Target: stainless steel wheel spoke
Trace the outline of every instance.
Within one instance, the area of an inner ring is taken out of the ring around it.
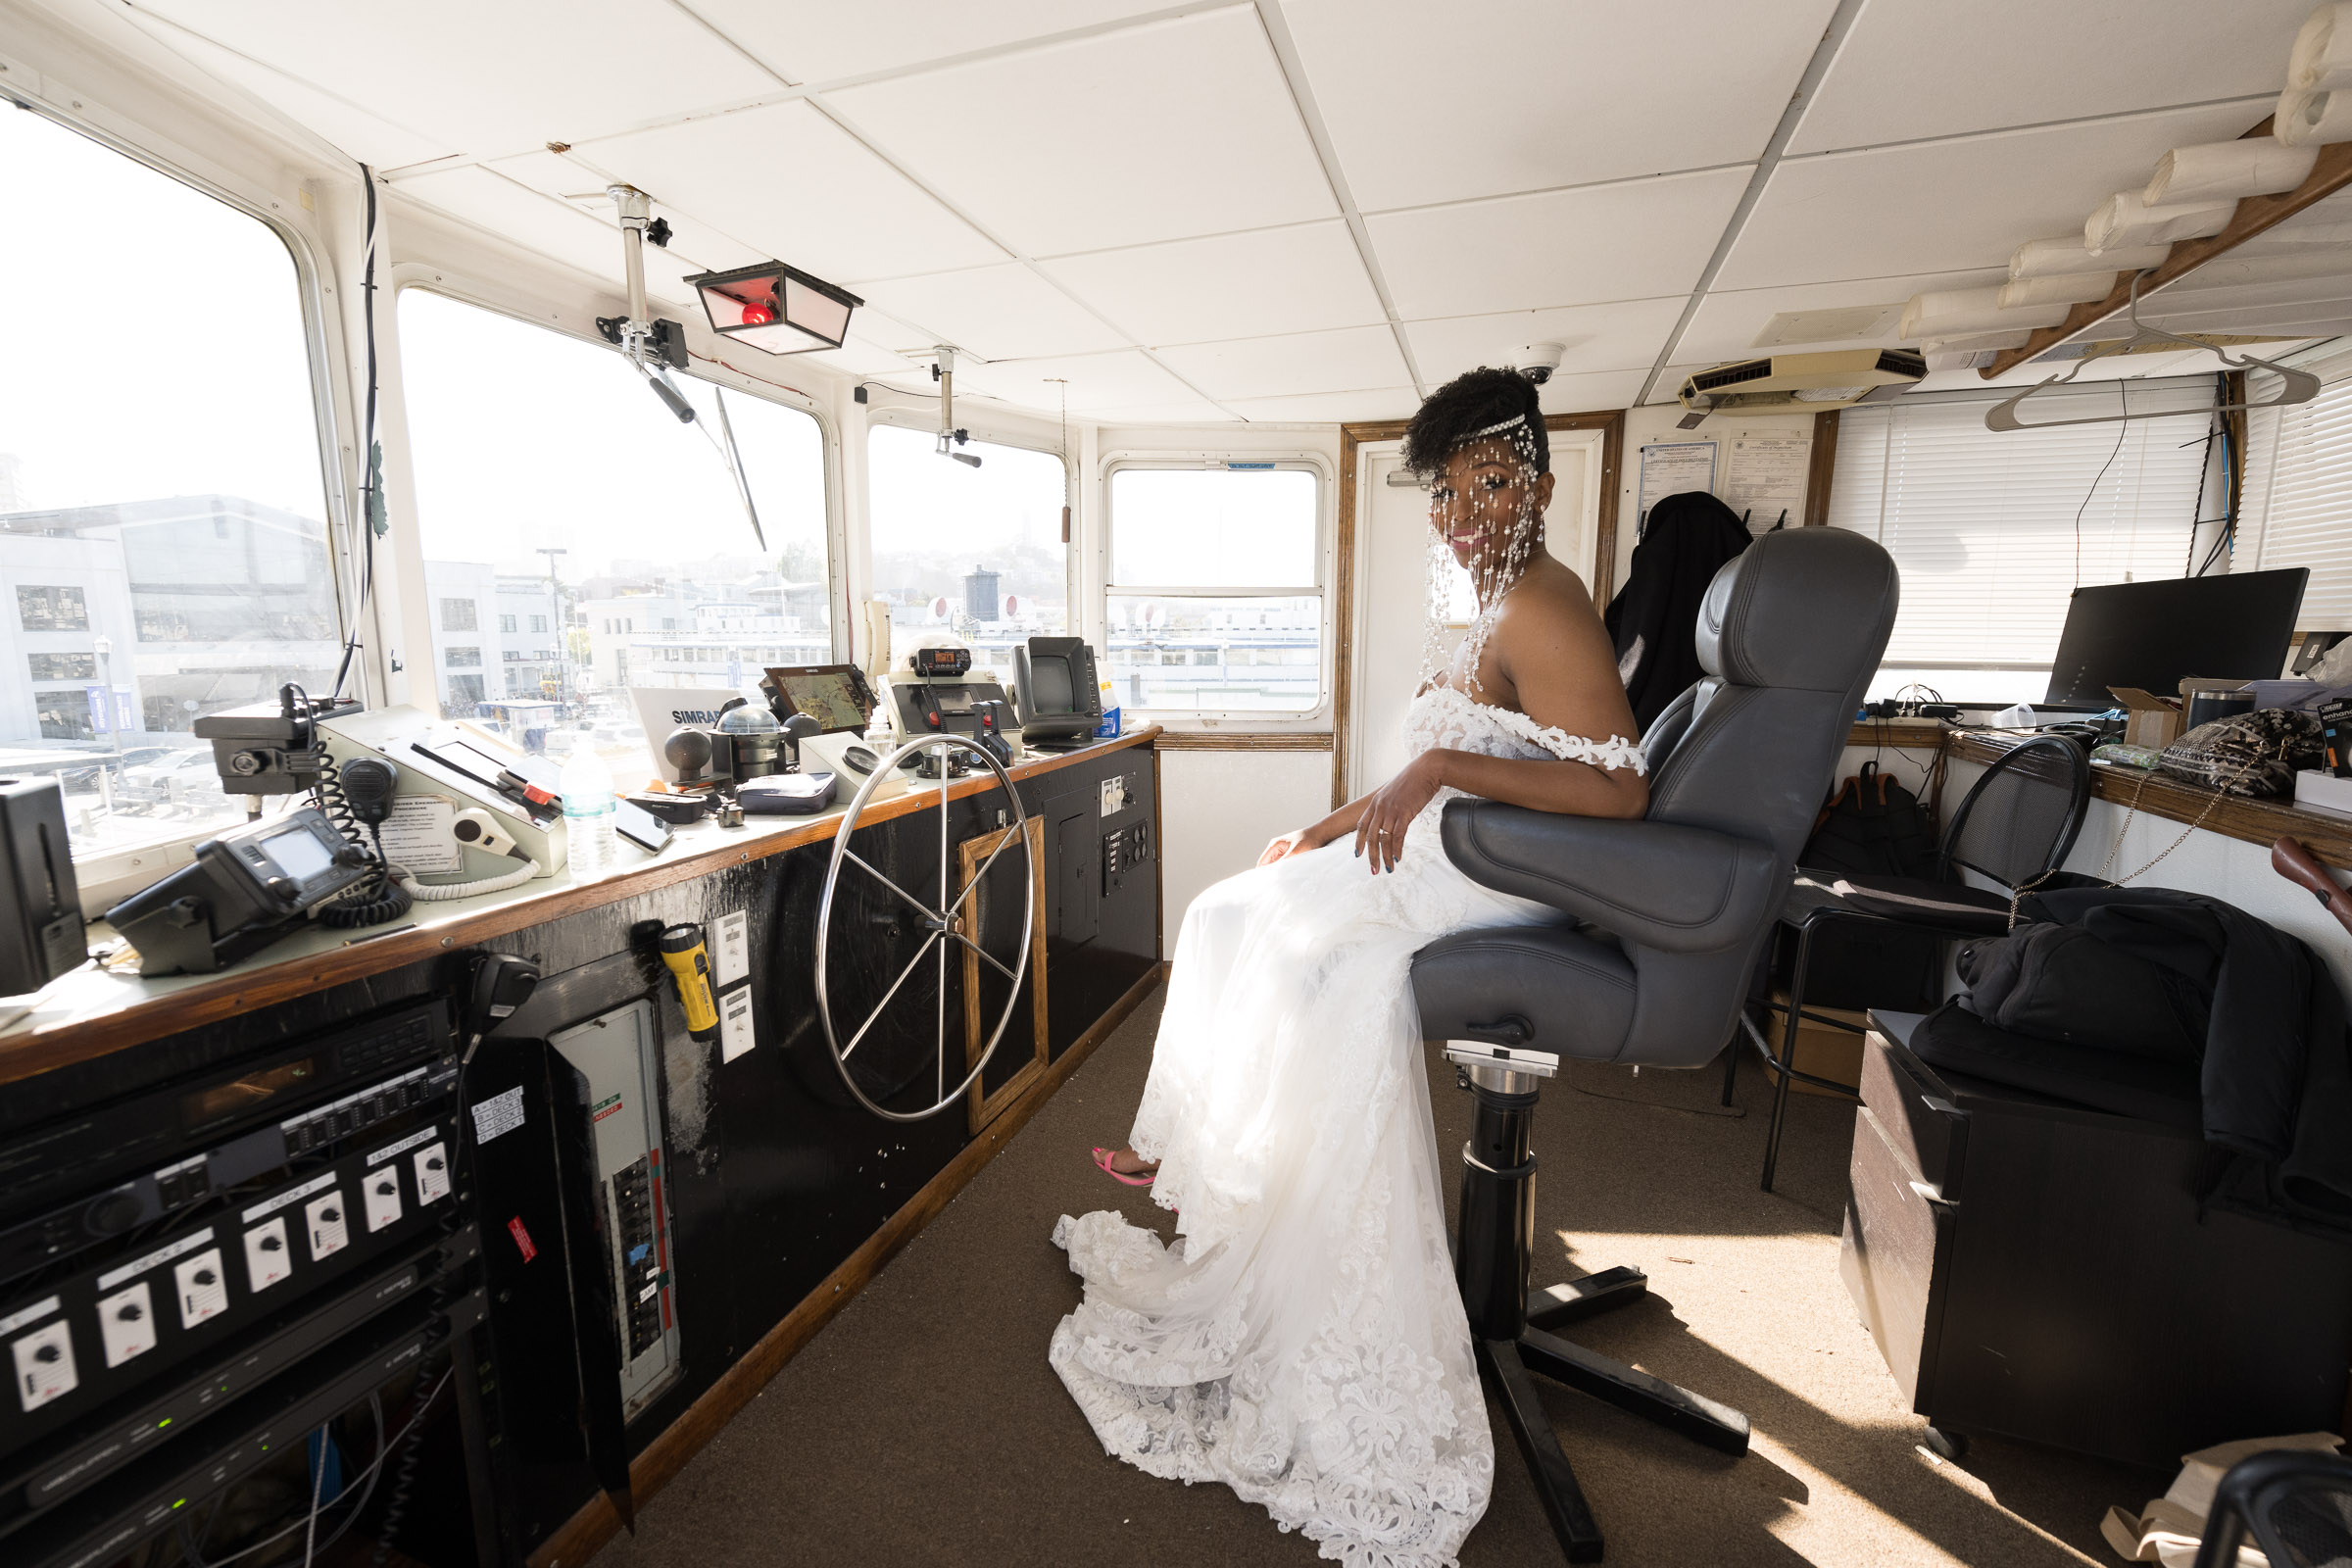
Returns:
[[[900,973],[863,1024],[843,1048],[840,1054],[845,1061],[855,1051],[871,1025],[880,1017],[899,989],[938,940],[940,933],[933,932],[926,936],[913,956]]]
[[[1026,836],[1022,833],[1011,833],[998,843],[975,870],[971,878],[945,911],[945,918],[951,922],[959,913],[965,902],[981,882],[1000,855],[1016,842],[1020,842],[1026,852]]]
[[[950,929],[947,934],[969,950],[981,959],[994,967],[1017,986],[1020,980],[1013,970],[959,931]]]
[[[925,917],[926,921],[934,924],[943,923],[946,917],[908,893],[853,851],[844,850],[844,859],[861,869]]]

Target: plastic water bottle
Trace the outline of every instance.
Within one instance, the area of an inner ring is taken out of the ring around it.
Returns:
[[[600,877],[612,869],[616,858],[615,805],[612,772],[593,745],[591,736],[579,736],[561,773],[560,786],[566,836],[568,866],[575,881]]]

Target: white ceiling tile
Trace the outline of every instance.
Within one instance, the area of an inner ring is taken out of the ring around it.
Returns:
[[[1733,169],[1380,215],[1367,219],[1375,249],[1399,314],[1413,319],[1656,297],[1693,287],[1749,177],[1747,169]]]
[[[2314,0],[2111,0],[2054,5],[2045,0],[1869,0],[1790,140],[1792,155],[2270,93],[2282,86],[2289,48]],[[2262,118],[2266,107],[2223,134],[2233,136]]]
[[[1065,257],[1043,264],[1047,271],[1142,342],[1150,345],[1195,342],[1369,324],[1384,320],[1380,305],[1346,223],[1336,220]]]
[[[2007,281],[2006,268],[1919,274],[1736,291],[1712,290],[1702,302],[1678,346],[1678,357],[1714,363],[1764,354],[1811,351],[1898,342],[1891,319],[1883,335],[1866,339],[1842,338],[1756,347],[1755,338],[1775,315],[1885,304],[1898,310],[1917,292],[1987,286]]]
[[[245,90],[353,158],[382,171],[446,156],[455,150],[420,130],[380,116],[330,92],[289,75],[172,23],[135,9],[120,13],[129,22],[210,74]]]
[[[1669,5],[1633,6],[1621,0],[1451,0],[1440,17],[1422,0],[1287,0],[1285,8],[1315,97],[1359,208],[1369,211],[1746,162],[1759,158],[1835,8],[1835,0],[1685,0]]]
[[[947,343],[990,361],[1093,353],[1126,346],[1126,340],[1047,280],[1019,263],[1004,263],[997,266],[860,285],[859,292],[893,317],[929,334],[927,344]]]
[[[393,11],[362,6],[321,6],[301,0],[245,0],[228,7],[212,0],[142,0],[143,8],[376,115],[474,156],[493,156],[673,119],[697,109],[744,100],[779,87],[774,77],[666,0],[408,0]]]
[[[606,177],[573,157],[542,150],[490,163],[488,169],[545,195],[554,196],[612,229],[616,246],[621,232],[614,204],[601,192]],[[656,201],[654,215],[668,220],[673,234],[666,248],[668,256],[695,270],[720,270],[769,260],[767,255],[667,204]]]
[[[1256,422],[1345,423],[1408,418],[1419,406],[1420,398],[1410,385],[1378,389],[1240,399],[1227,404],[1239,416]]]
[[[1157,349],[1155,357],[1209,396],[1222,401],[1301,393],[1341,392],[1404,384],[1411,378],[1392,329],[1385,325]]]
[[[1434,387],[1479,366],[1512,367],[1520,346],[1543,342],[1560,342],[1564,351],[1553,380],[1583,372],[1618,371],[1652,365],[1688,299],[1688,294],[1599,305],[1409,321],[1404,326],[1423,381]]]
[[[2266,109],[2238,104],[1786,161],[1776,168],[1716,280],[1719,288],[1738,289],[2005,266],[2012,251],[2029,239],[2079,230],[2091,210],[2114,192],[2143,184],[2154,163],[2172,147],[2233,137]]]
[[[992,0],[981,6],[966,0],[894,0],[888,7],[848,5],[777,5],[774,0],[687,0],[688,5],[721,31],[796,81],[820,83],[1003,46],[1023,40],[1096,25],[1165,8],[1165,0]]]
[[[855,313],[853,318],[853,335],[889,350],[903,354],[927,353],[940,341],[938,335],[918,326],[902,321],[875,308],[870,305]]]
[[[858,280],[974,267],[1005,258],[1004,252],[810,105],[794,101],[591,141],[578,147],[574,157],[644,189],[663,204],[694,215],[761,253],[856,289]]]
[[[1199,401],[1199,394],[1141,351],[1131,349],[1108,353],[958,366],[957,383],[1032,410],[1057,410],[1065,381],[1069,409],[1074,413],[1122,408],[1184,406]]]
[[[853,125],[1007,243],[1028,254],[1049,256],[1334,217],[1338,209],[1253,7],[1241,6],[858,87],[826,95]]]
[[[816,351],[801,357],[820,363],[852,374],[865,376],[900,375],[927,375],[927,371],[902,356],[853,331],[841,349]],[[863,313],[858,313],[855,319],[863,321]]]
[[[1540,391],[1540,404],[1545,415],[1627,409],[1633,405],[1648,372],[1645,368],[1553,376]]]
[[[618,289],[623,271],[620,231],[565,204],[520,185],[483,167],[468,165],[402,177],[390,183],[393,191],[472,223],[517,245],[598,277]],[[665,315],[681,315],[690,309],[692,292],[683,286],[682,278],[701,269],[652,247],[645,248],[645,267],[648,294],[666,303]]]

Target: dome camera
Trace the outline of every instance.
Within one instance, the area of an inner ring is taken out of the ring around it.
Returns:
[[[1545,383],[1560,364],[1563,356],[1564,345],[1558,342],[1541,342],[1522,346],[1516,352],[1513,363],[1514,368],[1530,381],[1540,386]]]

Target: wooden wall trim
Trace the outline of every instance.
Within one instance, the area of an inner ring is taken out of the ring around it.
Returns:
[[[1246,751],[1325,752],[1334,750],[1334,736],[1328,732],[1164,731],[1154,744],[1157,749],[1172,751],[1239,752]]]
[[[1348,760],[1351,716],[1358,451],[1366,443],[1402,438],[1409,420],[1352,422],[1341,425],[1341,461],[1335,591],[1341,610],[1335,616],[1334,732],[1331,806],[1335,810],[1349,801]],[[1613,592],[1619,495],[1626,416],[1624,409],[1545,416],[1545,430],[1595,429],[1602,433],[1593,579],[1588,586],[1596,605],[1605,607]]]
[[[765,1384],[978,1174],[1090,1054],[1164,980],[1166,963],[1152,967],[1014,1102],[736,1362],[673,1423],[655,1438],[630,1464],[632,1497],[640,1508],[759,1394]],[[578,1568],[618,1532],[619,1522],[608,1498],[600,1493],[528,1555],[527,1568]]]
[[[2209,238],[2175,242],[2164,262],[2140,282],[2139,295],[2143,301],[2156,290],[2352,183],[2352,141],[2323,145],[2311,174],[2294,191],[2242,198],[2224,231]],[[2105,300],[2076,306],[2059,325],[2034,331],[2022,348],[2001,352],[1979,374],[1988,380],[2030,360],[2106,317],[2126,310],[2131,298],[2131,277],[2123,275]],[[2246,138],[2270,135],[2272,121],[2268,117],[2244,134]]]
[[[1841,410],[1828,410],[1816,414],[1813,418],[1812,442],[1809,457],[1805,505],[1802,525],[1807,527],[1826,526],[1834,473]]]

